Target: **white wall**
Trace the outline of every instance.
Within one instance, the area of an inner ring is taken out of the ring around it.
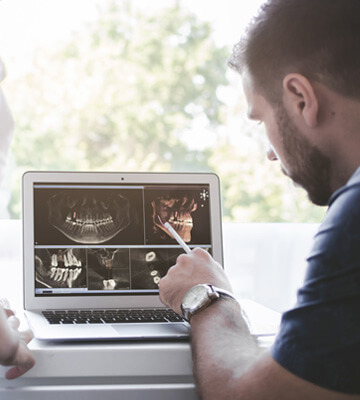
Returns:
[[[295,303],[297,288],[302,284],[306,267],[306,258],[311,246],[312,239],[318,228],[318,224],[266,223],[224,223],[223,228],[224,256],[224,267],[230,277],[235,294],[241,298],[248,298],[281,312],[289,308]]]

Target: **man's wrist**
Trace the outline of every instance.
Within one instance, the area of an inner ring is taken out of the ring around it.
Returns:
[[[213,324],[217,326],[228,326],[233,324],[237,325],[243,318],[242,314],[242,310],[239,302],[232,299],[232,298],[224,296],[221,300],[214,302],[208,307],[202,311],[193,315],[190,322],[192,327],[194,327],[205,322],[206,324],[208,323]]]
[[[234,302],[238,304],[236,299],[234,295],[230,292],[226,290],[216,287],[210,284],[200,284],[191,288],[184,296],[181,304],[181,308],[183,315],[186,320],[190,321],[191,317],[196,314],[202,312],[214,303],[222,299],[229,299]]]

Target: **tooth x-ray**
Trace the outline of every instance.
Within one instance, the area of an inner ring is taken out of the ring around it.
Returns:
[[[158,289],[158,285],[162,277],[165,276],[169,268],[176,263],[176,259],[183,251],[180,249],[159,249],[155,248],[153,249],[139,249],[131,250],[131,280],[133,289]]]
[[[38,294],[50,295],[53,288],[55,293],[99,294],[104,295],[114,292],[120,293],[158,290],[160,279],[165,276],[183,250],[163,225],[167,221],[182,238],[187,243],[194,246],[199,245],[209,250],[211,246],[210,233],[210,222],[209,191],[205,187],[175,186],[169,188],[157,186],[125,185],[45,184],[37,187],[34,193],[35,285]]]
[[[63,245],[75,243],[88,245],[105,243],[110,244],[139,244],[143,243],[142,212],[142,197],[140,191],[132,190],[128,191],[104,189],[100,190],[94,189],[66,189],[58,190],[44,189],[35,193],[36,198],[35,219],[35,238],[36,244],[42,244]]]
[[[36,249],[35,254],[35,273],[36,287],[45,288],[77,288],[86,287],[86,258],[84,249]]]
[[[172,244],[176,242],[171,235],[161,223],[168,222],[186,243],[203,244],[210,242],[209,227],[209,214],[208,193],[203,190],[179,190],[170,191],[158,190],[145,190],[146,224],[146,236],[148,244]]]
[[[99,248],[92,249],[88,249],[88,286],[89,290],[111,290],[130,289],[130,276],[129,253],[129,249]]]
[[[127,227],[130,223],[129,200],[119,194],[109,195],[108,197],[98,196],[88,193],[66,192],[58,193],[50,197],[47,202],[49,213],[49,222],[67,237],[76,242],[88,244],[97,244],[107,241],[112,238]]]

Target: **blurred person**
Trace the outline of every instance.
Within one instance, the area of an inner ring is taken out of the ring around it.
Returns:
[[[4,366],[13,366],[6,372],[5,377],[8,379],[14,379],[21,376],[31,368],[32,368],[35,363],[34,359],[27,345],[33,337],[31,330],[19,331],[20,321],[10,309],[6,299],[0,299],[0,364]]]
[[[14,122],[12,115],[3,92],[0,87],[0,186],[5,176],[5,171],[7,160],[8,153],[11,142],[12,136],[13,136]],[[3,62],[0,57],[0,83],[3,82],[6,76],[6,71],[5,66]]]
[[[0,364],[6,366],[13,366],[6,372],[5,377],[8,379],[13,379],[22,375],[30,369],[35,363],[34,359],[26,345],[31,341],[33,336],[31,330],[19,331],[20,322],[11,309],[6,299],[0,299]],[[4,172],[6,165],[7,156],[13,132],[14,122],[6,100],[0,87],[0,186],[4,176]],[[0,58],[0,83],[4,80],[6,73],[5,66]]]
[[[316,235],[307,261],[308,265],[303,287],[299,289],[296,306],[283,314],[279,332],[271,349],[266,351],[260,349],[256,341],[250,334],[241,312],[241,305],[232,296],[230,283],[219,264],[200,248],[178,257],[177,262],[159,283],[160,297],[163,303],[189,319],[192,329],[191,343],[195,378],[200,397],[204,399],[327,399],[360,399],[360,317],[360,24],[360,2],[352,0],[267,0],[252,20],[229,60],[229,65],[241,74],[250,119],[264,123],[271,147],[268,152],[268,159],[280,162],[284,174],[306,190],[311,201],[316,204],[328,206],[328,211]]]

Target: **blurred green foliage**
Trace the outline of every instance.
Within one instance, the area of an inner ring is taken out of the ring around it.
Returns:
[[[273,221],[316,222],[321,219],[324,211],[309,204],[304,194],[295,189],[281,174],[278,167],[271,166],[265,160],[264,146],[260,138],[259,128],[244,126],[238,134],[244,136],[245,147],[233,145],[228,137],[220,132],[228,122],[229,111],[218,96],[219,89],[229,87],[226,62],[231,49],[219,46],[214,41],[211,24],[200,20],[176,1],[161,11],[154,12],[137,9],[132,1],[99,2],[99,18],[85,29],[69,37],[67,41],[39,48],[28,74],[12,82],[8,87],[9,99],[15,117],[16,131],[12,149],[16,163],[13,179],[13,190],[9,209],[12,217],[19,218],[21,213],[19,189],[22,172],[29,170],[100,170],[135,171],[214,171],[219,174],[222,184],[224,219],[232,221]],[[215,145],[205,141],[200,149],[191,143],[197,134],[196,121],[200,120],[217,139]],[[236,105],[238,114],[246,113],[240,91]]]

